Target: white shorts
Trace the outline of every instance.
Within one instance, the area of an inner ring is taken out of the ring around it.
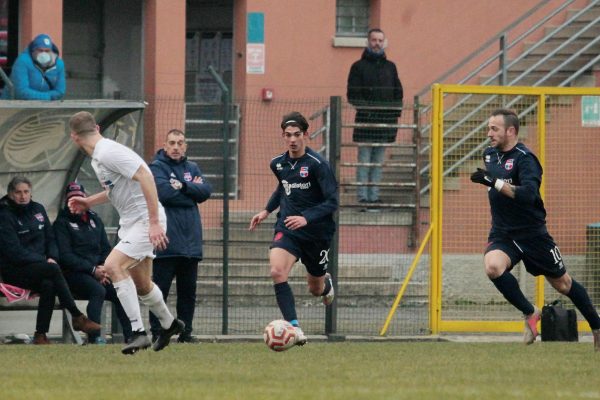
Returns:
[[[138,261],[148,258],[155,259],[155,254],[154,247],[150,241],[148,229],[149,225],[147,220],[142,220],[128,226],[120,226],[118,233],[119,241],[115,248],[129,257]],[[166,233],[166,220],[160,219],[160,223]]]

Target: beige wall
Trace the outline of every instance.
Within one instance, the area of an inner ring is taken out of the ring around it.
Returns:
[[[26,47],[35,36],[42,33],[48,34],[59,49],[62,49],[62,18],[63,0],[21,0],[19,12],[20,18],[19,51]]]
[[[236,83],[241,83],[245,74],[245,20],[240,23],[246,12],[265,12],[266,73],[262,75],[247,75],[246,86],[236,88],[237,97],[258,96],[262,87],[274,88],[276,98],[301,97],[316,97],[334,95],[344,95],[348,71],[352,63],[361,57],[363,47],[347,48],[333,47],[332,42],[335,32],[335,0],[276,1],[270,0],[236,0],[235,51],[243,55],[236,62]],[[500,3],[495,0],[454,0],[450,1],[430,0],[377,0],[372,3],[374,11],[372,18],[386,33],[389,44],[387,51],[388,58],[396,63],[405,89],[405,98],[411,98],[414,94],[516,19],[534,5],[537,1],[505,0]],[[560,0],[550,0],[549,5],[559,5]]]

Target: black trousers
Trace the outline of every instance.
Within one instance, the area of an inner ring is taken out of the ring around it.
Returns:
[[[130,338],[132,334],[131,323],[122,306],[117,296],[116,290],[112,284],[104,285],[89,274],[81,272],[65,272],[65,278],[69,287],[76,298],[79,299],[88,300],[87,310],[86,308],[88,318],[101,325],[101,317],[103,302],[107,300],[113,303],[118,318],[122,326],[124,339],[126,340]],[[92,335],[87,335],[90,341],[99,335],[99,332]]]
[[[183,257],[172,257],[166,258],[155,259],[153,263],[153,281],[163,293],[163,297],[166,302],[173,278],[176,278],[176,285],[177,299],[176,304],[177,318],[181,319],[185,324],[184,336],[191,334],[196,300],[196,286],[198,266],[198,259]],[[151,331],[154,336],[158,335],[161,327],[158,319],[150,311],[150,317]]]
[[[55,297],[59,297],[60,306],[66,309],[75,317],[82,314],[77,307],[64,277],[58,264],[46,262],[39,262],[25,265],[26,266],[4,266],[2,269],[2,277],[4,282],[16,286],[33,291],[39,294],[39,299],[36,323],[36,332],[41,333],[48,333],[55,302]]]

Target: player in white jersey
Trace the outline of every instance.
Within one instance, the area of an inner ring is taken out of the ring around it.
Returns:
[[[174,318],[164,302],[161,291],[151,280],[154,249],[165,249],[169,240],[166,235],[166,218],[164,210],[159,201],[152,173],[142,158],[129,148],[102,136],[94,118],[89,112],[83,111],[73,115],[69,122],[72,141],[88,155],[92,158],[92,166],[104,190],[90,197],[72,197],[67,204],[73,213],[80,213],[96,205],[110,201],[117,210],[120,217],[119,242],[111,252],[105,262],[105,268],[109,275],[117,292],[118,297],[131,322],[133,333],[132,340],[123,347],[122,354],[133,354],[140,350],[150,347],[151,343],[144,328],[137,296],[158,317],[162,328],[157,339],[152,345],[155,351],[161,350],[168,345],[172,336],[183,332],[184,322]]]

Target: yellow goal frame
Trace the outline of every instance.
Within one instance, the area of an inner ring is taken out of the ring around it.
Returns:
[[[538,96],[538,146],[537,157],[544,168],[546,160],[546,96],[550,95],[583,96],[600,96],[600,88],[522,87],[459,85],[435,84],[432,89],[432,120],[431,177],[430,214],[432,231],[431,236],[430,292],[429,296],[430,312],[429,316],[431,333],[436,334],[443,332],[521,332],[523,328],[523,321],[476,321],[444,320],[442,313],[442,264],[443,178],[443,169],[442,156],[443,152],[444,112],[444,95],[449,94],[462,94],[517,95]],[[535,304],[541,308],[544,300],[544,277],[537,277],[535,283]],[[589,331],[589,326],[586,321],[578,321],[578,327],[580,331]],[[542,181],[541,193],[543,199],[545,194],[545,185]]]

